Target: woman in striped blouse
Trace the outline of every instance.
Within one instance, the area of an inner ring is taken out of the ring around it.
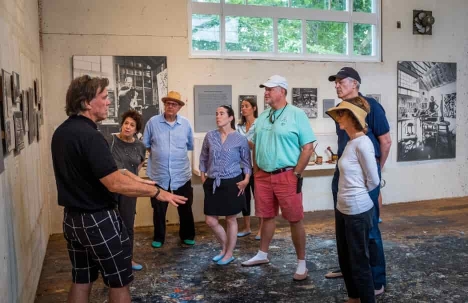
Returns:
[[[204,205],[205,221],[212,229],[222,248],[220,253],[212,259],[219,265],[226,265],[234,261],[233,252],[236,244],[238,228],[236,216],[245,206],[246,201],[244,191],[249,182],[252,167],[249,147],[247,139],[235,130],[235,121],[234,112],[230,106],[219,106],[216,111],[216,121],[218,128],[207,133],[204,140],[200,157],[200,169],[205,195]],[[227,227],[226,231],[219,223],[218,216],[226,216]],[[242,169],[244,174],[242,177]]]

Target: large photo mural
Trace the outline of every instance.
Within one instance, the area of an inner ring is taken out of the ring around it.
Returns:
[[[455,158],[456,154],[456,106],[457,102],[456,87],[456,63],[401,61],[398,64],[398,115],[397,119],[398,123],[397,136],[398,146],[397,161],[416,161]]]

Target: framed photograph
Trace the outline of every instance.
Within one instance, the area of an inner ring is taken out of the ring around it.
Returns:
[[[323,99],[323,117],[326,118],[332,118],[325,112],[327,111],[331,108],[335,106],[335,100],[333,99]]]
[[[168,95],[168,65],[166,56],[81,56],[77,55],[73,57],[73,79],[86,74],[101,77],[109,78],[110,83],[108,93],[110,104],[108,108],[108,117],[97,126],[104,136],[107,137],[114,133],[119,132],[120,125],[120,121],[122,114],[130,109],[138,111],[142,116],[142,131],[136,136],[141,137],[146,124],[153,116],[161,113],[162,105],[161,99]],[[101,67],[100,71],[96,71],[93,67],[97,64]],[[39,111],[43,117],[44,105],[43,103]],[[38,97],[42,97],[39,92]],[[45,120],[41,118],[41,123]]]
[[[1,102],[2,106],[3,122],[2,129],[4,133],[4,153],[7,154],[14,150],[15,145],[14,141],[15,139],[14,135],[13,118],[12,90],[11,81],[11,74],[2,69],[1,94]]]
[[[39,122],[40,116],[39,118],[40,114],[39,111],[37,111],[35,112],[36,118],[36,130],[37,132],[36,134],[37,140],[38,143],[40,139],[40,120]]]
[[[292,88],[292,104],[302,109],[306,114],[310,118],[317,118],[318,114],[317,93],[317,88]]]
[[[38,105],[38,113],[39,125],[43,125],[44,122],[43,117],[43,106],[42,102],[43,98],[41,97],[40,97]]]
[[[4,147],[0,146],[0,174],[4,172],[5,169],[4,162],[3,148]],[[2,132],[0,132],[0,140],[2,136],[1,135]],[[0,145],[2,145],[1,142]],[[2,139],[1,141],[3,141]]]
[[[22,90],[20,98],[21,98],[20,109],[22,113],[23,118],[23,122],[24,130],[25,133],[29,131],[29,123],[28,125],[29,119],[29,113],[28,96],[27,98],[28,91],[26,91]]]
[[[39,100],[40,93],[39,90],[39,84],[37,79],[35,80],[34,81],[34,103],[36,107],[37,107]]]
[[[29,88],[27,96],[28,96],[28,107],[29,105],[28,111],[28,115],[29,121],[28,119],[29,129],[28,138],[29,144],[33,143],[36,138],[37,134],[37,124],[35,111],[34,102],[34,90],[33,88]]]
[[[456,158],[456,144],[457,138],[456,134],[457,80],[457,62],[404,61],[399,61],[397,65],[397,140],[398,144],[397,153],[397,161],[426,161],[438,159],[451,159]]]
[[[24,134],[23,121],[23,117],[22,113],[17,111],[13,113],[14,129],[15,127],[14,133],[15,131],[15,154],[19,154],[22,149],[24,149]]]
[[[2,100],[4,115],[5,118],[12,118],[12,109],[13,107],[12,102],[11,81],[11,74],[2,69]]]
[[[20,95],[21,94],[20,87],[20,77],[18,73],[14,72],[13,72],[11,77],[12,89],[12,99],[15,104],[19,104],[21,102]]]
[[[10,119],[5,122],[5,133],[4,131],[5,137],[5,149],[6,153],[9,153],[11,149],[12,145],[14,149],[14,141],[13,143],[14,138],[12,135],[13,130],[14,132],[14,127],[12,127],[12,120]]]

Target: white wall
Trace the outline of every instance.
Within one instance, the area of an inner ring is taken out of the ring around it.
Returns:
[[[0,302],[33,302],[36,288],[39,278],[50,232],[49,225],[49,203],[48,188],[47,183],[51,181],[46,172],[50,167],[48,144],[46,140],[35,142],[30,145],[26,134],[25,138],[25,147],[19,155],[15,156],[11,152],[4,160],[6,170],[0,176]],[[20,74],[20,84],[22,89],[33,87],[33,79],[41,79],[40,68],[39,23],[38,0],[0,0],[0,68],[10,72],[14,71]],[[45,135],[44,128],[41,128],[41,138]]]
[[[232,84],[234,103],[238,94],[257,94],[261,101],[263,92],[257,85],[273,74],[280,74],[287,77],[291,87],[318,87],[319,113],[322,113],[321,100],[325,98],[336,98],[333,86],[327,81],[328,75],[335,73],[344,65],[354,66],[360,73],[363,80],[361,91],[365,93],[380,93],[392,128],[393,145],[390,158],[382,176],[388,181],[384,193],[385,203],[391,203],[447,197],[463,196],[467,194],[466,184],[468,169],[466,164],[467,152],[467,131],[462,127],[457,128],[457,160],[450,160],[415,163],[396,163],[397,61],[401,60],[457,62],[458,72],[457,90],[458,100],[457,111],[458,127],[467,123],[467,75],[468,27],[466,23],[468,8],[467,0],[403,0],[383,1],[383,63],[339,63],[291,61],[188,59],[187,0],[94,1],[90,0],[74,1],[50,0],[43,3],[44,76],[49,114],[48,134],[66,118],[63,110],[65,93],[72,76],[71,59],[73,55],[135,55],[168,57],[169,89],[179,91],[190,100],[180,112],[193,122],[193,85]],[[332,209],[330,188],[332,171],[318,172],[307,172],[304,187],[305,210]],[[417,36],[412,34],[412,9],[431,9],[436,20],[432,36]],[[139,199],[136,225],[151,225],[151,211],[148,199]],[[197,220],[203,220],[203,194],[198,177],[194,177],[195,197],[194,211]],[[52,232],[61,232],[61,209],[56,206],[56,195],[51,187]],[[332,120],[320,118],[310,121],[317,133],[333,133],[334,127]],[[173,222],[177,217],[172,209],[168,219]],[[396,29],[396,21],[402,21],[402,29]]]

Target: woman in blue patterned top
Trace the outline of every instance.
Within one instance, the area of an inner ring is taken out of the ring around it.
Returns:
[[[255,121],[258,116],[258,112],[257,103],[253,98],[246,98],[241,101],[241,121],[237,126],[237,130],[240,134],[244,135],[247,139],[251,150],[253,149],[253,144],[251,141],[255,131]],[[242,237],[248,236],[251,232],[250,222],[251,208],[251,191],[254,195],[254,179],[252,174],[250,178],[249,183],[245,190],[246,203],[246,207],[242,211],[243,218],[244,224],[244,228],[240,230],[237,236]],[[259,217],[260,223],[258,232],[255,238],[256,240],[260,240],[261,236],[261,228],[263,220]]]
[[[238,229],[236,215],[242,211],[246,204],[244,191],[249,182],[250,176],[252,172],[251,168],[250,149],[246,137],[236,132],[234,112],[230,106],[221,106],[216,109],[216,121],[218,129],[208,132],[205,137],[202,147],[199,166],[205,195],[204,206],[205,221],[212,229],[216,237],[223,247],[220,254],[214,257],[213,261],[220,265],[226,265],[234,260],[233,253],[236,243]],[[226,231],[219,223],[218,216],[226,216],[227,227]]]

